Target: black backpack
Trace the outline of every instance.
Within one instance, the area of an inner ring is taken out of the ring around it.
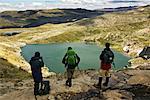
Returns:
[[[45,95],[49,94],[50,90],[50,84],[49,86],[50,82],[47,80],[46,80],[41,83],[43,83],[43,87],[41,91],[42,92],[41,95]]]
[[[32,57],[30,61],[30,65],[33,67],[38,67],[39,68],[44,66],[44,63],[41,57]]]
[[[105,50],[101,52],[103,53],[102,54],[101,57],[102,55],[101,59],[102,61],[103,59],[104,63],[111,64],[113,62],[114,56],[113,52],[110,50]]]

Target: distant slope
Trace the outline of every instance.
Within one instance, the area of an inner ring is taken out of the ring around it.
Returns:
[[[131,10],[137,7],[134,6],[132,7],[127,7],[111,8],[96,10],[88,10],[79,8],[75,9],[58,9],[40,10],[35,10],[17,11],[5,11],[0,13],[0,29],[9,28],[22,28],[22,27],[26,28],[30,27],[34,27],[49,23],[53,24],[57,24],[70,22],[74,22],[78,20],[80,20],[84,18],[91,18],[107,13],[113,12],[126,11]]]
[[[103,14],[97,11],[88,10],[84,9],[51,9],[49,10],[34,10],[18,11],[9,11],[1,12],[0,15],[1,24],[0,22],[0,28],[4,28],[25,27],[33,27],[41,25],[48,23],[51,23],[56,24],[70,22],[78,20],[85,18],[89,18],[94,17],[98,15]]]
[[[66,36],[70,34],[71,35],[75,38],[75,37],[79,38],[80,37],[81,39],[81,35],[86,38],[92,39],[93,36],[93,40],[98,41],[101,43],[105,42],[103,41],[108,41],[112,43],[116,43],[118,44],[123,43],[129,41],[127,42],[133,41],[141,44],[143,43],[149,45],[148,40],[148,38],[150,34],[150,6],[146,6],[144,7],[140,7],[137,9],[126,12],[119,12],[109,13],[93,18],[85,19],[74,22],[68,26],[70,27],[70,26],[74,27],[74,26],[78,27],[77,30],[67,30],[69,31],[64,33],[68,34]],[[52,38],[51,41],[54,41],[55,38]],[[65,34],[61,34],[61,39],[63,35],[66,35]],[[80,27],[85,27],[81,29]],[[94,37],[95,35],[95,39]]]
[[[76,26],[76,29],[72,30],[65,31],[64,34],[61,34],[52,38],[47,38],[45,41],[44,39],[41,41],[50,42],[58,42],[58,41],[62,42],[73,41],[77,40],[89,42],[95,42],[100,44],[104,44],[106,42],[110,42],[115,49],[122,51],[123,49],[123,47],[128,46],[128,47],[130,50],[129,55],[136,55],[140,50],[142,48],[145,46],[150,46],[150,38],[149,40],[150,34],[150,6],[146,6],[144,7],[140,7],[134,10],[132,10],[125,12],[118,12],[108,13],[94,18],[90,18],[77,21],[72,23],[68,26],[66,27],[72,27]],[[37,40],[36,42],[42,42],[38,40]]]

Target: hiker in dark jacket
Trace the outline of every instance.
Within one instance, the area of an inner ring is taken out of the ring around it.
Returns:
[[[68,78],[66,82],[66,86],[67,86],[71,87],[72,85],[72,80],[75,68],[76,67],[77,67],[80,61],[80,59],[78,55],[74,52],[74,49],[73,51],[71,47],[68,47],[68,49],[64,57],[63,58],[62,63],[66,65],[64,66],[68,68],[66,68],[67,70],[67,78]]]
[[[105,77],[106,77],[106,80],[104,84],[103,82],[103,86],[108,86],[108,84],[110,76],[110,72],[109,72],[111,68],[111,63],[113,63],[114,55],[115,54],[111,51],[110,47],[110,43],[106,43],[105,46],[106,47],[102,52],[100,55],[101,65],[100,70],[100,74],[99,81],[97,85],[97,87],[99,87],[101,89],[102,78]]]
[[[41,69],[44,65],[44,63],[42,57],[40,57],[40,53],[39,52],[35,52],[35,54],[31,59],[29,63],[30,63],[31,67],[32,74],[34,81],[34,95],[36,95],[41,94],[39,92],[41,88],[42,90],[42,79],[43,81]],[[40,88],[38,87],[41,86]]]

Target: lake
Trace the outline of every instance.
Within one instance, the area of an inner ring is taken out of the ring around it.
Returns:
[[[40,52],[45,64],[49,69],[51,71],[53,71],[57,73],[61,73],[65,72],[65,69],[63,64],[62,63],[62,59],[66,52],[68,47],[71,46],[74,50],[79,56],[81,60],[79,66],[79,68],[83,70],[90,69],[98,69],[100,65],[99,58],[100,53],[101,53],[104,48],[100,47],[95,44],[76,43],[54,43],[52,44],[35,44],[27,45],[23,47],[22,48],[22,55],[29,63],[29,61],[36,51],[38,51]],[[115,56],[115,60],[114,60],[116,67],[112,69],[118,70],[121,69],[126,65],[128,64],[128,61],[130,58],[114,50],[113,51]]]

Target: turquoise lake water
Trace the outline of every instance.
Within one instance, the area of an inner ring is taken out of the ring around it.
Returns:
[[[22,48],[22,55],[28,62],[37,50],[38,51],[40,52],[45,64],[49,69],[51,71],[53,71],[57,73],[61,73],[65,72],[65,69],[63,64],[62,63],[62,59],[66,52],[68,47],[71,46],[74,50],[79,56],[81,60],[79,66],[79,68],[83,70],[88,69],[98,69],[100,65],[99,56],[102,51],[105,48],[102,48],[98,46],[95,44],[76,43],[75,43],[56,43],[52,44],[38,44],[26,45],[26,46]],[[128,64],[129,57],[125,56],[122,54],[113,50],[115,56],[115,60],[114,60],[116,67],[112,69],[121,69],[126,65]]]

